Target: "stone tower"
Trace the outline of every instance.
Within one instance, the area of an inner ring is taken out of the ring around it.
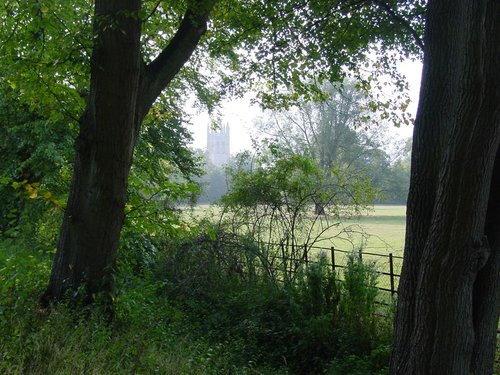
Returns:
[[[209,159],[212,164],[219,167],[227,163],[228,163],[230,155],[230,132],[229,125],[226,125],[217,130],[214,130],[207,126],[207,150]]]

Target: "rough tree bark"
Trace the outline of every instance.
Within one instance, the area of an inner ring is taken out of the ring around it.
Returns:
[[[500,134],[500,2],[495,0],[429,0],[424,45],[424,64],[420,100],[414,132],[410,189],[408,200],[405,256],[399,290],[391,371],[392,375],[484,375],[492,373],[498,320],[500,308],[500,210],[500,197],[498,193],[500,178],[499,152]]]
[[[161,92],[172,80],[194,51],[206,29],[207,19],[215,1],[209,0],[192,1],[176,33],[168,45],[157,58],[147,65],[143,62],[140,52],[141,20],[139,14],[142,0],[95,0],[94,43],[91,64],[91,79],[90,92],[86,109],[80,120],[80,131],[76,142],[74,168],[71,188],[52,269],[50,282],[42,302],[61,299],[69,291],[83,287],[85,299],[90,302],[98,292],[113,293],[113,274],[120,232],[123,224],[128,174],[131,166],[133,151],[142,121]]]

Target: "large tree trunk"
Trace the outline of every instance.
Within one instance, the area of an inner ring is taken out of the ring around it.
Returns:
[[[80,121],[80,133],[77,140],[72,185],[58,244],[47,295],[53,298],[61,298],[66,290],[75,288],[85,283],[88,297],[102,290],[110,290],[117,246],[124,217],[124,208],[128,175],[130,167],[134,142],[134,124],[140,73],[140,22],[138,16],[141,0],[116,0],[112,1],[97,1],[95,8],[95,41],[92,58],[91,85],[87,108]]]
[[[492,0],[430,0],[428,7],[424,55],[424,67],[419,107],[415,124],[410,189],[408,200],[405,256],[400,284],[394,338],[394,349],[391,364],[391,375],[446,375],[492,374],[500,298],[499,290],[498,193],[492,182],[500,178],[498,167],[494,168],[500,140],[500,2]]]
[[[80,121],[80,132],[76,142],[76,151],[71,189],[52,270],[50,282],[42,302],[61,299],[69,291],[82,290],[84,301],[91,302],[99,291],[109,296],[114,290],[113,275],[120,232],[123,225],[128,176],[131,166],[133,150],[140,125],[157,97],[171,81],[192,54],[206,29],[207,18],[214,2],[210,0],[200,0],[189,3],[195,8],[187,10],[177,32],[163,52],[147,66],[143,63],[140,52],[141,21],[139,12],[141,0],[96,0],[94,22],[94,41],[91,72],[91,88],[86,110]]]

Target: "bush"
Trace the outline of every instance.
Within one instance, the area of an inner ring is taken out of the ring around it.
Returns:
[[[254,254],[259,251],[250,243],[242,241],[239,248],[235,238],[228,242],[228,234],[212,232],[211,236],[204,234],[166,246],[156,272],[157,279],[163,283],[165,296],[186,312],[200,333],[215,343],[231,343],[234,363],[241,366],[250,363],[267,364],[277,369],[285,367],[296,374],[333,373],[346,374],[356,370],[354,364],[359,367],[359,373],[374,374],[384,370],[388,364],[390,349],[390,324],[386,324],[381,316],[381,308],[376,305],[376,274],[374,268],[352,257],[342,275],[332,272],[324,257],[306,267],[300,268],[293,283],[281,283],[261,272]]]
[[[284,284],[267,275],[260,266],[259,249],[250,240],[222,232],[210,231],[182,239],[158,242],[156,246],[157,256],[140,260],[140,273],[133,267],[123,267],[117,275],[115,306],[115,319],[110,325],[100,303],[88,307],[60,304],[49,311],[38,308],[38,300],[49,277],[50,253],[20,247],[11,241],[0,243],[0,373],[164,373],[187,374],[249,374],[253,373],[338,374],[383,374],[387,367],[390,351],[390,322],[379,316],[380,308],[374,302],[376,293],[374,269],[354,257],[342,274],[333,273],[324,258],[299,269],[293,283]],[[129,264],[133,252],[127,252],[123,261]]]
[[[341,219],[365,211],[373,201],[375,192],[366,178],[339,165],[333,165],[326,171],[321,168],[316,161],[304,156],[295,155],[287,156],[271,147],[271,154],[252,159],[254,164],[251,169],[238,167],[229,170],[230,180],[230,190],[220,199],[221,214],[218,225],[225,230],[236,235],[251,238],[253,242],[258,244],[261,265],[270,276],[293,283],[301,260],[307,258],[311,248],[315,243],[326,240],[330,229],[339,227]],[[347,233],[352,229],[345,228],[341,230],[335,230],[337,237]]]
[[[153,280],[147,275],[139,277],[127,273],[127,268],[117,275],[117,293],[115,301],[115,319],[111,324],[106,320],[105,307],[97,303],[84,309],[74,305],[59,304],[50,310],[43,310],[38,307],[38,302],[49,276],[50,256],[0,241],[0,338],[0,374],[82,374],[149,373],[199,375],[227,373],[242,374],[252,373],[253,369],[260,373],[272,373],[258,367],[253,363],[244,363],[240,366],[235,365],[231,343],[212,344],[198,334],[193,328],[189,317],[162,297],[163,284]]]

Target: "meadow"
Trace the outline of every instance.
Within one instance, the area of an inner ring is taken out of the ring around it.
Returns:
[[[347,235],[341,235],[328,241],[321,242],[321,246],[325,246],[330,242],[336,251],[335,260],[336,265],[344,266],[347,262],[347,257],[351,252],[362,253],[363,260],[369,263],[373,263],[380,274],[378,282],[379,287],[386,289],[391,289],[391,281],[388,274],[391,270],[389,258],[389,254],[392,254],[392,270],[395,275],[399,275],[401,271],[406,223],[406,207],[402,205],[375,205],[373,209],[361,215],[345,218],[341,222],[340,226],[347,231]],[[333,228],[323,236],[327,238],[334,236],[339,230]],[[397,288],[399,277],[395,277],[393,287]]]
[[[402,205],[375,205],[373,210],[364,215],[347,219],[343,223],[359,225],[363,230],[365,234],[363,247],[367,250],[378,252],[381,251],[386,253],[391,252],[398,256],[403,254],[405,230],[406,224],[406,206]]]
[[[340,267],[345,267],[349,254],[362,252],[363,259],[369,263],[373,263],[380,274],[378,283],[381,288],[390,289],[391,280],[388,274],[390,270],[389,254],[393,254],[393,273],[398,276],[401,270],[406,222],[406,205],[376,205],[358,215],[345,216],[340,219],[326,216],[318,219],[313,225],[313,234],[317,234],[322,228],[328,228],[313,245],[310,251],[310,260],[316,260],[320,254],[326,254],[328,261],[332,262],[330,248],[335,247],[335,266]],[[205,217],[213,220],[221,215],[221,208],[217,206],[199,205],[189,208],[184,206],[183,210],[185,215],[189,215],[194,222]],[[397,289],[399,278],[395,277],[394,284]],[[311,225],[315,217],[311,216]]]
[[[404,244],[406,212],[406,206],[402,205],[375,205],[373,208],[359,215],[347,217],[343,218],[340,223],[341,228],[351,228],[351,237],[342,236],[333,240],[336,248],[344,250],[348,250],[357,249],[361,247],[367,251],[383,254],[387,254],[391,252],[395,255],[402,256],[403,252]],[[220,208],[216,206],[204,205],[198,205],[193,207],[180,207],[184,211],[184,215],[189,216],[196,220],[205,217],[215,218],[220,216],[221,212]],[[324,234],[324,238],[336,237],[339,230],[338,228],[333,228]],[[332,224],[334,219],[328,218],[323,219]]]

